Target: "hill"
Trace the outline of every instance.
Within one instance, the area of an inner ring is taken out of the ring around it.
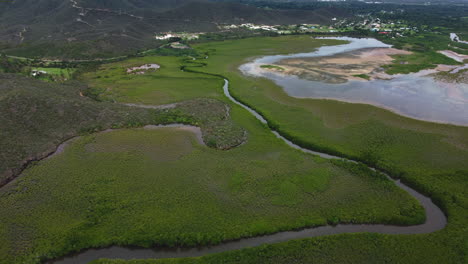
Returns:
[[[215,2],[199,0],[195,1],[191,0],[101,0],[97,1],[83,0],[69,0],[65,1],[53,0],[20,0],[0,3],[0,48],[7,54],[30,57],[76,58],[111,57],[158,45],[154,37],[155,33],[168,31],[213,32],[220,31],[219,24],[244,23],[286,24],[303,23],[328,23],[331,17],[347,15],[343,11],[335,8],[326,8],[318,10],[270,10],[233,2]]]

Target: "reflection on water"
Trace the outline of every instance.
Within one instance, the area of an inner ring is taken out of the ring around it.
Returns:
[[[468,125],[468,84],[445,83],[435,80],[431,77],[418,74],[399,75],[391,80],[351,81],[341,84],[331,84],[301,79],[295,76],[289,76],[260,69],[259,65],[263,64],[274,63],[280,60],[290,58],[311,57],[328,56],[359,49],[391,47],[375,39],[357,39],[345,37],[336,39],[350,40],[349,44],[321,47],[317,51],[310,53],[287,55],[267,56],[241,66],[240,70],[245,74],[268,78],[284,88],[287,94],[294,97],[306,98],[322,98],[333,99],[351,102],[366,103],[389,109],[400,114],[418,119],[462,125]]]

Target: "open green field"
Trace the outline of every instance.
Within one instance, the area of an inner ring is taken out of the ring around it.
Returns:
[[[44,71],[51,75],[63,76],[65,78],[69,79],[75,70],[76,69],[66,68],[46,68],[36,67],[32,70]]]
[[[99,94],[100,99],[122,102],[148,104],[167,104],[198,97],[223,98],[219,90],[224,82],[218,78],[204,75],[182,72],[180,68],[182,61],[182,57],[178,57],[158,56],[160,57],[150,57],[136,58],[121,62],[102,65],[99,71],[84,74],[82,78],[91,86],[93,91]],[[127,68],[136,67],[150,63],[156,63],[162,67],[155,71],[150,71],[143,75],[135,75],[127,74]]]
[[[342,43],[330,40],[315,40],[303,35],[272,38],[257,38],[200,44],[195,47],[199,53],[208,55],[208,59],[186,60],[176,57],[146,57],[102,66],[99,71],[81,76],[100,99],[129,103],[166,104],[201,97],[220,99],[231,106],[229,118],[247,131],[247,143],[228,151],[222,151],[197,144],[193,134],[175,129],[146,130],[134,129],[85,136],[75,142],[62,154],[28,169],[18,181],[0,190],[0,263],[36,263],[42,258],[50,258],[84,248],[111,245],[192,245],[218,243],[225,240],[329,223],[355,222],[414,224],[423,220],[421,209],[413,199],[386,179],[359,166],[325,160],[291,149],[273,135],[245,110],[227,101],[222,94],[222,79],[215,76],[179,70],[182,65],[190,66],[186,70],[201,71],[224,76],[230,80],[232,95],[264,114],[273,127],[298,144],[320,150],[354,158],[388,171],[434,198],[448,216],[448,227],[441,231],[425,235],[400,235],[350,234],[307,239],[219,254],[194,259],[133,261],[128,262],[103,260],[97,263],[341,263],[464,263],[467,246],[466,240],[468,156],[468,128],[417,121],[368,105],[343,103],[329,100],[296,99],[290,97],[269,80],[243,77],[236,68],[251,57],[263,55],[311,51],[321,45]],[[162,69],[141,76],[127,75],[124,70],[130,66],[139,66],[146,63],[158,63]]]

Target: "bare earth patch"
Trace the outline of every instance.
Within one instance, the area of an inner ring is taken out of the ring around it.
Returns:
[[[372,48],[370,49],[363,49],[331,56],[306,58],[295,58],[282,60],[275,64],[275,66],[282,68],[281,74],[294,75],[304,79],[329,83],[344,83],[348,80],[361,80],[375,78],[386,78],[380,75],[383,71],[381,68],[382,65],[389,64],[394,60],[390,55],[409,54],[411,52],[390,48]],[[278,72],[275,67],[262,68],[269,71]]]
[[[130,74],[138,74],[136,75],[145,74],[147,71],[152,70],[156,70],[160,68],[160,65],[156,64],[147,64],[137,67],[132,67],[127,69],[127,73]]]
[[[468,55],[459,54],[453,51],[449,50],[445,50],[443,51],[439,51],[439,53],[440,53],[459,62],[464,62],[464,60],[468,60]]]

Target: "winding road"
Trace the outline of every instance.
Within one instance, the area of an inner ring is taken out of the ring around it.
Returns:
[[[425,196],[402,183],[398,180],[394,180],[387,175],[396,185],[404,190],[420,202],[426,213],[426,223],[412,226],[400,226],[376,224],[349,224],[333,226],[325,226],[305,229],[298,231],[293,231],[281,232],[269,235],[242,239],[234,241],[229,241],[218,245],[193,248],[161,248],[151,249],[114,246],[106,248],[96,249],[89,249],[76,254],[69,255],[61,259],[45,262],[48,264],[84,264],[94,260],[103,258],[114,259],[150,259],[196,257],[214,253],[218,253],[245,248],[288,241],[295,239],[309,238],[321,236],[338,234],[367,232],[383,234],[418,234],[431,233],[443,229],[447,223],[447,218],[439,207],[432,202],[430,198]],[[275,130],[270,131],[292,148],[328,159],[343,159],[343,158],[303,148],[295,144],[288,140]],[[268,124],[268,121],[261,115],[252,109],[238,101],[230,94],[229,87],[229,81],[225,78],[225,83],[223,88],[225,96],[235,103],[248,111],[264,124]],[[351,162],[356,162],[356,161],[344,159]]]

